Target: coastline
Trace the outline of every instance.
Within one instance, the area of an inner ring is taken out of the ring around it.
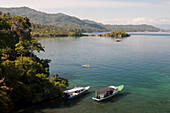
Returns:
[[[63,96],[57,96],[59,97],[55,97],[48,99],[46,99],[40,102],[32,104],[29,105],[19,109],[15,109],[12,111],[10,112],[24,113],[26,111],[37,108],[42,105],[45,104],[49,103],[50,102],[55,100],[56,101],[64,98],[61,97]]]
[[[54,37],[48,36],[38,37],[33,37],[38,39],[39,37],[40,39],[43,38],[61,38],[74,37],[81,37],[86,36],[91,37],[89,36],[95,37],[93,36],[98,37],[105,37],[107,36],[103,36],[100,34],[110,33],[110,31],[106,32],[98,32],[84,33],[85,32],[81,33],[85,35],[73,36],[68,36],[70,35],[66,36],[58,36]],[[166,35],[166,36],[170,34],[170,32],[161,32],[163,31],[157,32],[150,32],[147,31],[143,32],[125,32],[132,35],[136,34],[135,35],[143,34],[147,35],[145,34],[151,35],[156,34],[160,35],[158,34],[162,35]]]

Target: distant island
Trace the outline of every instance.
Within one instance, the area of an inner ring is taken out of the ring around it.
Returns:
[[[163,30],[150,25],[106,25],[92,21],[88,20],[82,20],[76,17],[71,16],[60,13],[56,14],[48,14],[43,12],[37,11],[33,9],[26,7],[18,7],[16,8],[0,8],[0,11],[5,13],[9,12],[11,16],[16,16],[16,15],[24,17],[26,16],[30,19],[32,23],[37,24],[46,25],[51,26],[51,25],[55,27],[56,30],[61,29],[66,31],[70,31],[75,29],[79,29],[82,32],[100,32],[117,31],[134,32],[158,32]],[[43,33],[40,34],[43,35]]]
[[[105,37],[115,37],[119,38],[128,37],[131,35],[127,33],[122,31],[112,31],[112,32],[101,34],[100,34],[96,36]]]

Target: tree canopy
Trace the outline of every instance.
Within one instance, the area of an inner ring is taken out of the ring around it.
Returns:
[[[87,36],[80,31],[82,30],[76,29],[71,29],[65,30],[58,27],[56,27],[52,25],[46,25],[36,24],[32,24],[32,31],[31,33],[33,37],[66,37],[71,36],[75,37],[82,36]]]
[[[50,97],[54,97],[60,95],[63,89],[67,87],[68,85],[68,79],[61,78],[57,74],[52,77],[50,77],[49,68],[50,59],[41,59],[37,57],[34,53],[34,51],[44,51],[44,49],[38,41],[31,37],[31,24],[28,18],[26,17],[22,17],[18,16],[10,17],[10,13],[6,13],[2,14],[0,11],[0,112],[10,112],[16,105],[20,105],[22,102],[27,103],[34,103],[39,102]]]

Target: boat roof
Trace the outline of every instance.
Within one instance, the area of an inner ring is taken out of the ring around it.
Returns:
[[[100,92],[101,92],[101,93],[113,90],[117,89],[118,88],[114,86],[111,86],[101,89],[95,91]]]
[[[106,88],[102,88],[104,89],[95,90],[98,92],[105,92],[110,91],[115,89],[108,87]]]
[[[80,90],[84,89],[84,87],[75,87],[75,88],[68,90],[62,92],[66,93],[70,93]]]

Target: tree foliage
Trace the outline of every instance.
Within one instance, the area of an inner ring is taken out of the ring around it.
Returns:
[[[106,36],[113,37],[118,37],[122,38],[123,37],[129,37],[131,35],[123,31],[113,31],[115,32],[105,33]]]
[[[50,25],[33,24],[32,24],[32,31],[31,33],[33,37],[66,37],[71,36],[75,37],[82,36],[87,36],[80,31],[82,30],[76,29],[71,29],[65,30],[58,27],[57,27]]]
[[[0,14],[0,112],[10,112],[16,105],[20,105],[22,102],[27,103],[34,103],[39,102],[50,97],[54,97],[60,95],[62,91],[62,89],[67,87],[68,85],[68,80],[60,77],[56,75],[50,78],[49,67],[50,60],[46,59],[41,59],[37,57],[34,53],[34,51],[44,51],[44,49],[38,41],[32,38],[31,33],[31,24],[28,18],[26,17],[22,17],[18,16],[10,17],[10,13],[3,13],[5,14]]]

